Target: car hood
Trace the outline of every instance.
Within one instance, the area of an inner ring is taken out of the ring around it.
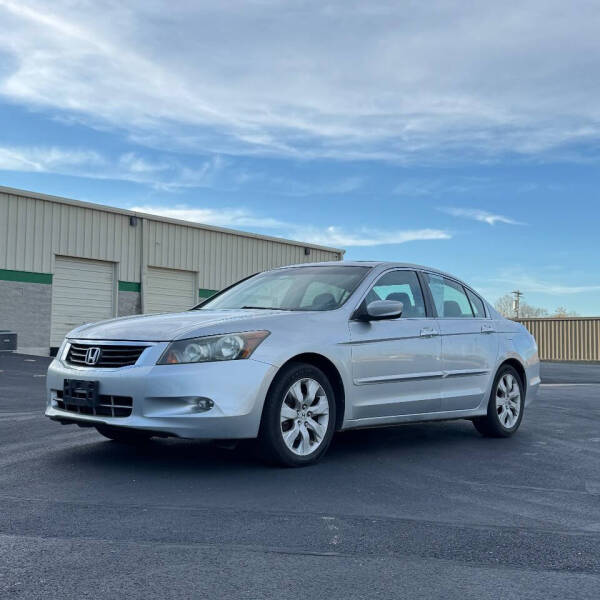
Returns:
[[[225,333],[263,327],[262,321],[295,316],[303,314],[272,310],[247,310],[200,310],[152,315],[140,315],[125,317],[83,325],[71,331],[66,337],[73,339],[150,341],[167,341],[217,333]],[[260,319],[260,324],[255,322]]]

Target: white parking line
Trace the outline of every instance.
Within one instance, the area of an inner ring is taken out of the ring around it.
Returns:
[[[41,412],[37,411],[35,414],[31,414],[27,415],[26,414],[18,415],[8,415],[0,414],[0,423],[4,421],[23,421],[37,419],[41,418]]]
[[[596,386],[600,385],[600,383],[562,383],[546,384],[542,383],[540,387],[563,387],[584,386]]]
[[[5,418],[10,418],[22,416],[26,416],[33,415],[40,416],[43,412],[40,410],[36,410],[35,411],[31,411],[9,412],[0,412],[0,419]]]

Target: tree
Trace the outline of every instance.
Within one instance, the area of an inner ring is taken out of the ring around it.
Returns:
[[[514,309],[514,300],[511,294],[506,294],[498,299],[495,304],[495,308],[504,316],[510,318],[515,318],[516,316]],[[535,307],[521,300],[519,310],[519,318],[539,318],[548,316],[548,310],[540,307]]]
[[[575,317],[579,316],[577,312],[575,311],[568,311],[565,307],[561,306],[559,306],[555,311],[552,317],[558,318]]]
[[[519,311],[519,318],[537,318],[552,317],[556,318],[573,317],[579,315],[574,311],[569,311],[563,306],[558,307],[555,312],[551,315],[547,309],[540,307],[535,307],[525,302],[521,301]],[[516,317],[514,310],[514,300],[511,294],[507,294],[497,299],[494,305],[497,311],[501,313],[504,317],[512,318]]]
[[[519,318],[539,318],[548,316],[548,310],[544,308],[532,306],[524,302],[520,302]]]
[[[497,311],[501,314],[506,317],[514,317],[513,302],[513,297],[509,294],[507,294],[497,299],[494,305]]]

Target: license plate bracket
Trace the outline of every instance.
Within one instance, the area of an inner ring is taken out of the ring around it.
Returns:
[[[88,407],[92,408],[97,406],[99,402],[99,392],[98,394],[99,385],[99,381],[93,381],[69,379],[65,379],[63,387],[63,402],[71,406]]]

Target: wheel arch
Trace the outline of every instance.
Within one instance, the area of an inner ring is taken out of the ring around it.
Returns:
[[[296,355],[290,358],[280,366],[267,391],[267,396],[283,369],[292,363],[303,363],[313,365],[322,371],[327,377],[334,391],[336,407],[336,417],[335,430],[340,430],[344,420],[345,412],[345,404],[346,398],[344,384],[340,372],[332,361],[323,355],[318,353],[308,352]]]
[[[504,366],[508,365],[514,368],[520,376],[524,395],[526,395],[527,389],[527,379],[525,367],[524,368],[523,364],[517,359],[513,357],[504,360],[499,366],[497,372]]]

